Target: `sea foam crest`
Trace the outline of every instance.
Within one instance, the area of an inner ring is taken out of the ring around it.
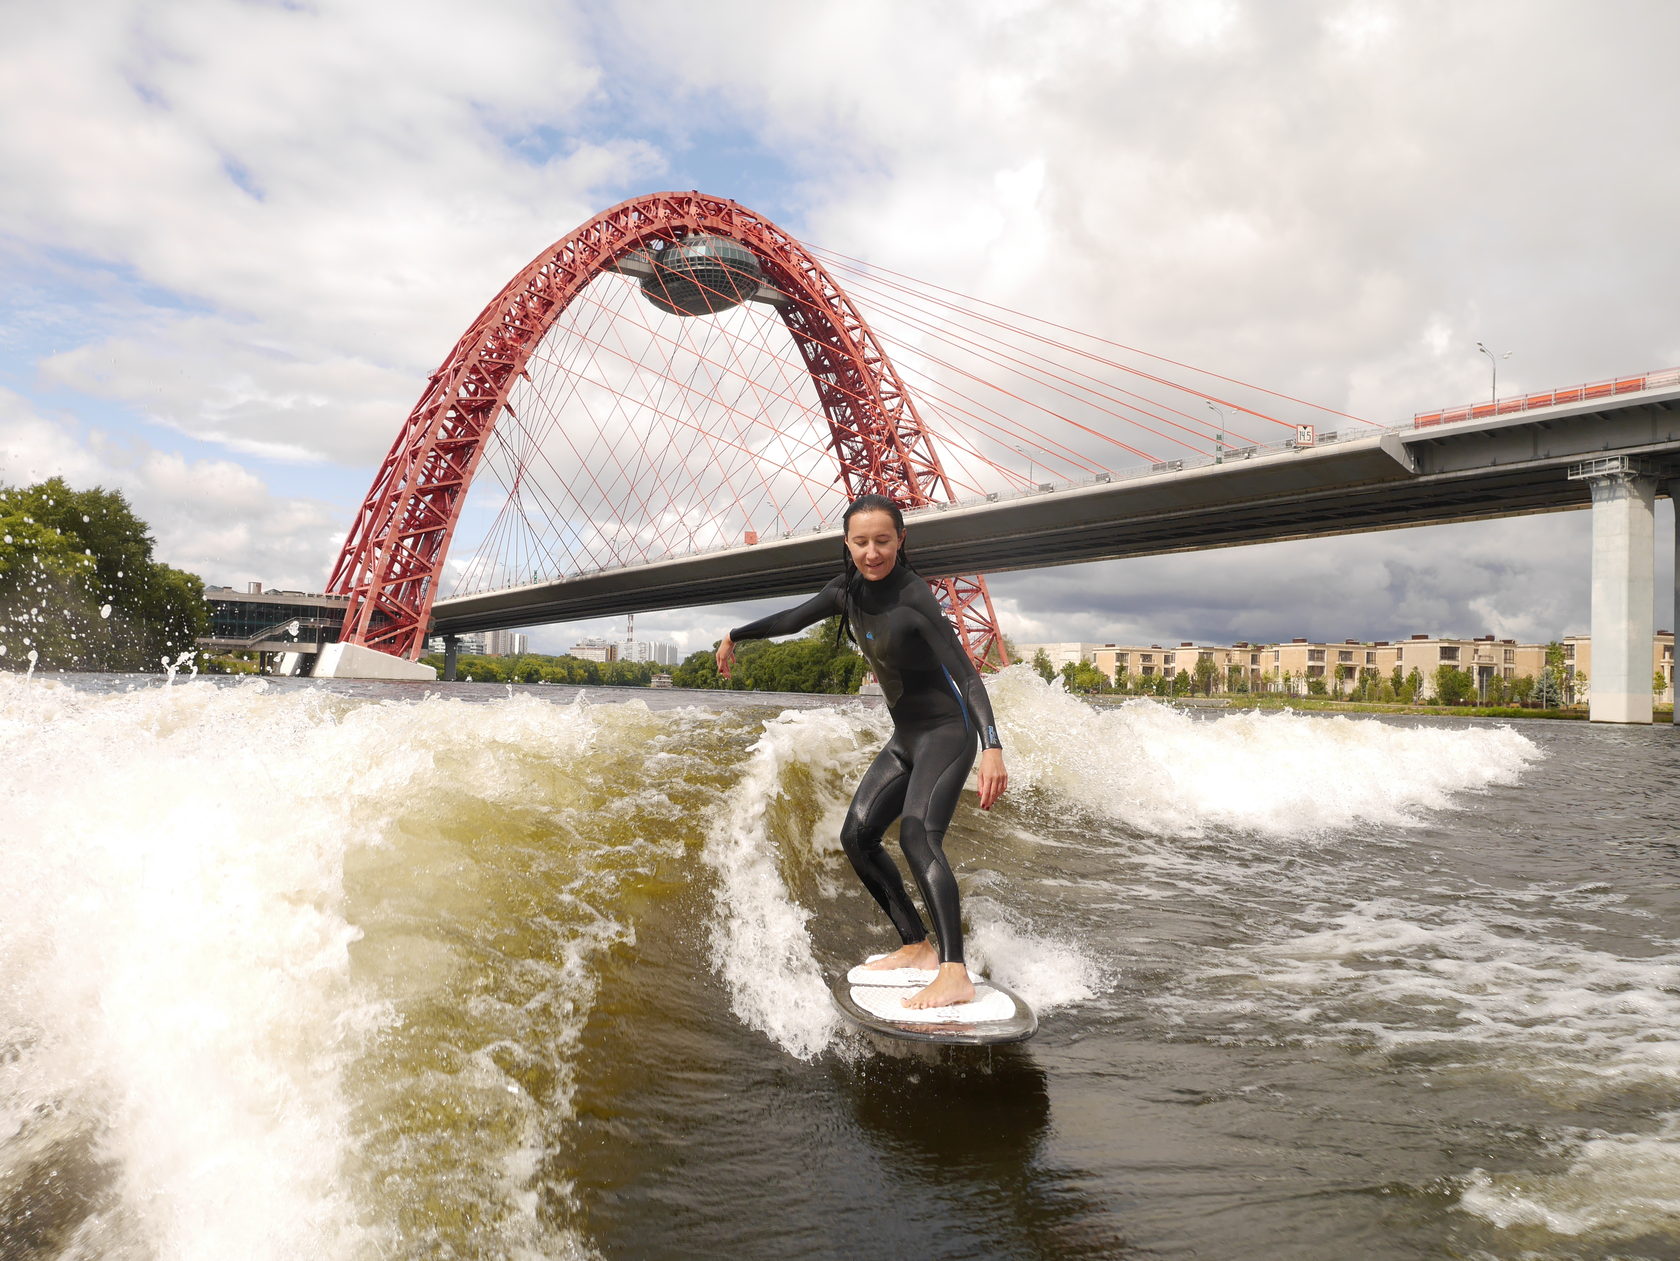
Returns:
[[[732,1011],[799,1059],[810,1059],[832,1044],[839,1027],[806,925],[812,913],[795,902],[777,861],[784,844],[808,844],[810,839],[769,836],[767,817],[771,801],[781,795],[789,768],[800,763],[838,768],[856,762],[858,719],[836,710],[787,711],[768,722],[751,751],[724,813],[712,826],[701,855],[717,876],[711,932],[713,962],[730,991]]]
[[[1013,787],[1041,791],[1151,834],[1194,837],[1214,827],[1278,836],[1307,836],[1362,823],[1413,826],[1428,812],[1452,806],[1457,795],[1512,781],[1541,752],[1533,742],[1507,728],[1407,726],[1338,716],[1329,718],[1245,710],[1208,718],[1144,698],[1098,708],[1067,694],[1059,681],[1048,683],[1020,665],[1001,672],[987,683],[998,705]]]

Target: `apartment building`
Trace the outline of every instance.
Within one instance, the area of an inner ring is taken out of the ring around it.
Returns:
[[[1675,635],[1673,631],[1661,630],[1653,637],[1652,656],[1653,692],[1660,703],[1674,703],[1674,659]],[[1566,675],[1572,679],[1584,676],[1588,690],[1591,685],[1592,657],[1590,636],[1566,636],[1562,641]],[[1664,676],[1665,690],[1659,694],[1655,693],[1654,676],[1659,672]]]
[[[1364,669],[1376,670],[1382,678],[1391,678],[1397,666],[1404,677],[1416,670],[1422,681],[1421,698],[1433,697],[1437,668],[1446,664],[1470,673],[1478,694],[1484,695],[1493,679],[1538,678],[1545,665],[1546,646],[1487,636],[1460,638],[1415,634],[1401,641],[1312,641],[1302,638],[1266,645],[1240,642],[1227,646],[1200,645],[1185,640],[1174,646],[1072,642],[1017,645],[1022,660],[1030,664],[1038,650],[1043,649],[1056,672],[1068,663],[1089,662],[1120,687],[1129,677],[1174,679],[1180,671],[1194,671],[1199,660],[1207,659],[1215,666],[1217,690],[1229,690],[1238,678],[1252,691],[1307,693],[1313,680],[1321,680],[1328,691],[1352,691]],[[1674,701],[1674,633],[1664,630],[1653,637],[1652,670],[1662,672],[1668,689],[1656,697],[1662,703]],[[1567,677],[1584,676],[1590,688],[1591,636],[1566,636],[1562,641]]]

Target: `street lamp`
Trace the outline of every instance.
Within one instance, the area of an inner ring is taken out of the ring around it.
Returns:
[[[1035,463],[1032,456],[1021,446],[1015,446],[1011,448],[1028,460],[1029,468],[1029,482],[1036,486],[1035,467]]]
[[[1512,352],[1508,351],[1496,356],[1494,352],[1486,347],[1482,342],[1477,342],[1477,350],[1489,356],[1492,367],[1492,404],[1497,407],[1497,364],[1500,359],[1508,359]]]
[[[1215,464],[1220,465],[1223,461],[1223,432],[1225,428],[1225,420],[1223,411],[1211,401],[1207,401],[1206,406],[1217,414],[1219,418],[1218,430],[1215,435]]]

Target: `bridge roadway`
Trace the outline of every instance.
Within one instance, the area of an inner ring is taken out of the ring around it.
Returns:
[[[1227,452],[1222,463],[1173,463],[1143,472],[920,509],[906,516],[915,565],[925,576],[1015,570],[1589,507],[1593,500],[1588,482],[1568,476],[1571,466],[1605,456],[1627,456],[1672,495],[1680,484],[1680,382],[1638,393],[1454,423],[1373,431],[1297,448],[1292,442]],[[824,530],[441,601],[433,609],[433,633],[461,633],[811,592],[831,578],[839,562],[838,529]]]

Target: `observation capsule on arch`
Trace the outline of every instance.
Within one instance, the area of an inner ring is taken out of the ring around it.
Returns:
[[[660,251],[647,253],[653,270],[640,281],[643,293],[657,308],[684,317],[718,313],[747,301],[757,290],[763,277],[758,257],[743,244],[726,237],[696,234]]]

